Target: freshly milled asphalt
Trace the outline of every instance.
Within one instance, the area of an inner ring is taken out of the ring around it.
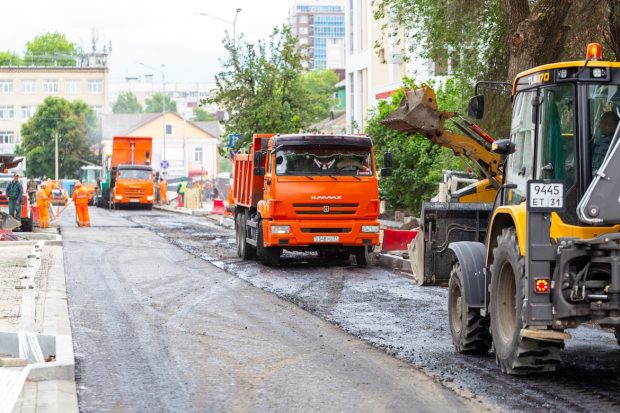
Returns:
[[[126,219],[123,215],[155,215],[145,211],[108,211],[91,208],[92,228],[76,228],[72,210],[65,212],[62,225],[69,306],[75,348],[78,395],[81,411],[304,411],[404,411],[411,412],[479,411],[484,408],[479,402],[462,398],[405,362],[397,360],[291,303],[256,287],[211,263],[172,244],[165,238]]]

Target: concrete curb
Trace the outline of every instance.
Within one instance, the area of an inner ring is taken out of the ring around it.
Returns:
[[[162,206],[154,205],[153,208],[159,210],[181,214],[188,215],[194,215],[192,211],[192,210],[173,208],[175,207],[166,206]]]
[[[384,268],[391,270],[397,270],[411,275],[413,274],[410,261],[401,257],[387,253],[381,253],[379,256],[378,265]]]

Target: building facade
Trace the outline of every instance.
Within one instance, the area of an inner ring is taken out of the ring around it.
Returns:
[[[300,47],[307,47],[309,54],[309,69],[329,68],[337,70],[345,68],[344,55],[344,41],[345,29],[344,0],[293,0],[289,12],[289,23]]]
[[[21,144],[21,126],[32,117],[41,103],[49,96],[62,97],[70,101],[81,100],[88,104],[98,116],[105,112],[108,99],[108,72],[106,54],[98,53],[93,53],[91,59],[85,54],[78,62],[78,66],[59,67],[55,66],[0,66],[0,153],[14,153],[16,145]]]
[[[405,37],[401,34],[397,36],[388,36],[383,34],[381,27],[385,26],[392,32],[397,23],[389,16],[383,20],[374,20],[373,0],[346,0],[345,6],[346,24],[345,49],[346,53],[346,102],[347,130],[353,132],[361,132],[365,129],[368,112],[377,106],[380,101],[389,98],[402,84],[404,75],[412,76],[421,81],[427,80],[433,73],[433,65],[425,60],[409,55],[409,60],[405,62],[404,53],[408,45]]]
[[[177,113],[167,112],[164,117],[163,113],[133,114],[107,114],[102,117],[102,153],[104,157],[112,153],[112,140],[114,136],[144,136],[153,138],[153,144],[152,165],[156,171],[163,172],[169,178],[206,176],[210,179],[214,179],[219,171],[219,156],[218,147],[220,140],[218,122],[205,122],[195,123],[187,120]],[[162,160],[167,160],[169,165],[167,169],[162,168]]]

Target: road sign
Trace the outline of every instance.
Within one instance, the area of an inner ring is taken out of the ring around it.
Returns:
[[[164,170],[168,168],[169,166],[169,161],[165,160],[162,160],[160,164],[161,169],[165,169]]]
[[[241,134],[229,134],[228,137],[228,148],[233,148],[236,143],[241,139]]]

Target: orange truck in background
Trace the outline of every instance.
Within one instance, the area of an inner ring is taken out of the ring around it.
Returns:
[[[379,209],[378,180],[372,143],[369,137],[362,135],[343,135],[299,134],[289,135],[255,134],[249,153],[235,155],[232,199],[234,204],[237,254],[246,261],[257,255],[263,265],[278,265],[283,250],[318,251],[323,257],[347,258],[354,253],[358,265],[368,265],[373,258],[372,248],[379,243]],[[386,153],[381,174],[386,176],[391,174],[391,154]]]
[[[102,183],[102,195],[104,204],[110,208],[116,208],[133,205],[142,206],[148,209],[152,209],[155,198],[153,178],[153,172],[151,164],[152,154],[152,137],[137,137],[115,136],[113,140],[113,149],[112,156],[106,159],[106,181]]]

